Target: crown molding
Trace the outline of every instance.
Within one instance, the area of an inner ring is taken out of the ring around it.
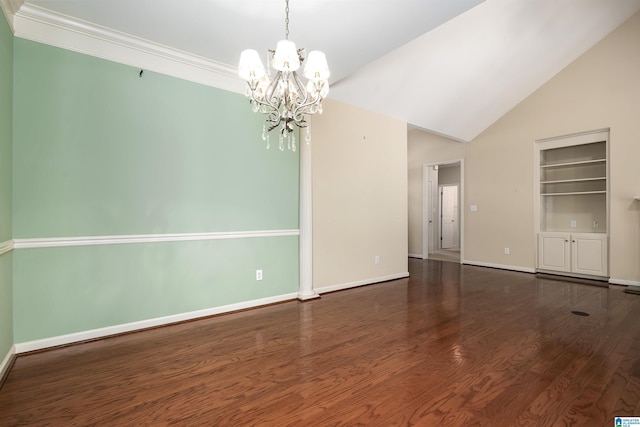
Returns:
[[[30,4],[21,4],[12,17],[14,36],[120,63],[131,66],[238,93],[244,93],[245,84],[237,75],[235,67],[147,40],[78,19]],[[22,1],[18,0],[1,0],[3,7],[14,7]]]
[[[24,4],[24,0],[0,0],[0,6],[11,29],[11,31],[15,33],[14,24],[14,17],[17,12],[22,6]]]

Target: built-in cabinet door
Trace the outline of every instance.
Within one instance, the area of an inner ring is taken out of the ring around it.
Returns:
[[[539,235],[539,269],[570,272],[571,263],[570,252],[570,234],[566,233],[560,233],[546,232]]]
[[[593,233],[581,233],[571,235],[572,255],[572,271],[576,273],[601,276],[607,276],[607,236],[603,234]]]

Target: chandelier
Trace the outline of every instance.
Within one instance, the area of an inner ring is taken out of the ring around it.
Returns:
[[[248,82],[246,93],[253,111],[265,114],[266,120],[263,126],[262,137],[269,149],[269,132],[278,128],[279,138],[279,149],[283,152],[286,139],[289,150],[296,151],[294,127],[307,128],[306,141],[310,142],[310,129],[304,116],[322,113],[322,101],[327,95],[329,91],[328,79],[330,74],[325,54],[320,51],[311,51],[305,59],[305,48],[297,49],[295,43],[289,40],[289,0],[286,0],[285,11],[285,39],[278,42],[275,50],[268,49],[266,71],[257,51],[252,49],[245,50],[241,53],[238,70],[239,76]],[[306,86],[296,72],[306,59],[303,74],[307,81]],[[276,70],[275,76],[271,77],[271,66]]]

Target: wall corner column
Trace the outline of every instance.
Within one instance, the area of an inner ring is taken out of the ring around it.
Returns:
[[[300,279],[298,295],[298,299],[302,301],[319,298],[319,294],[316,293],[313,288],[313,272],[312,207],[312,171],[311,146],[300,137],[300,205],[299,209],[300,235],[299,241],[300,261]]]

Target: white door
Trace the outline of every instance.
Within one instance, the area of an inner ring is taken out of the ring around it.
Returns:
[[[425,225],[427,231],[428,249],[428,253],[432,253],[436,249],[434,244],[435,240],[433,236],[435,236],[434,229],[435,204],[433,203],[434,197],[433,181],[429,180],[428,183],[428,197],[427,195],[429,201],[427,211],[427,221]]]
[[[544,232],[539,234],[539,263],[538,268],[548,270],[561,271],[570,272],[570,235],[567,233]]]
[[[441,187],[441,248],[444,249],[458,248],[458,185],[450,185]]]
[[[572,271],[578,273],[602,276],[607,276],[607,236],[603,233],[581,233],[572,235]]]

